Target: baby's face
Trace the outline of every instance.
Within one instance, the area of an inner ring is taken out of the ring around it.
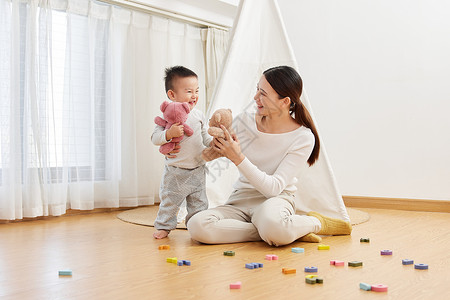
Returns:
[[[198,83],[198,79],[192,76],[192,77],[177,78],[174,83],[174,89],[169,91],[174,92],[168,96],[172,101],[179,102],[187,102],[191,111],[197,103],[198,99],[199,88]]]

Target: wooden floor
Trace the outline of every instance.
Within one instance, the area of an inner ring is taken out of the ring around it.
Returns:
[[[261,242],[221,245],[201,245],[191,240],[186,230],[174,230],[166,240],[154,240],[151,236],[153,228],[126,223],[116,218],[116,212],[60,217],[34,221],[4,224],[0,224],[0,299],[342,299],[450,299],[450,214],[399,211],[395,210],[361,209],[370,213],[371,218],[368,222],[355,226],[351,236],[325,238],[324,243],[330,245],[330,250],[317,250],[317,244],[296,242],[288,246],[276,248]],[[324,284],[306,285],[304,268],[308,266],[316,266],[324,280]],[[388,293],[367,292],[359,289],[359,282],[389,285]],[[347,261],[362,260],[364,265],[358,268],[329,266],[332,259]],[[429,270],[415,270],[413,266],[403,266],[401,261],[406,258],[429,265]],[[191,260],[192,266],[179,266],[165,262],[168,257]],[[255,270],[244,269],[245,263],[264,262],[264,268]],[[72,269],[73,277],[58,277],[58,270]],[[297,274],[286,275],[281,272],[284,267],[297,268]],[[279,255],[279,261],[264,261],[266,253]],[[238,281],[242,282],[241,290],[229,290],[229,284]],[[291,247],[305,247],[305,254],[291,253]],[[393,256],[380,256],[382,249],[393,249]],[[236,251],[236,256],[229,257],[222,255],[225,250]],[[158,250],[158,245],[170,244],[171,250]],[[370,244],[359,243],[360,237],[370,237]]]

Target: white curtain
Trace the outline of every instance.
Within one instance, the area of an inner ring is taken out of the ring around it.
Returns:
[[[212,95],[215,87],[216,82],[222,68],[222,64],[228,48],[229,38],[229,32],[227,31],[215,28],[206,28],[201,30],[202,37],[206,72],[205,76],[206,85],[205,83],[206,91],[206,106],[207,110],[212,99]]]
[[[0,0],[0,219],[12,220],[30,217],[64,214],[67,209],[87,209],[153,204],[157,198],[163,158],[150,141],[154,117],[160,114],[159,107],[165,96],[163,79],[165,67],[181,64],[194,70],[199,75],[200,85],[204,85],[204,65],[200,29],[193,26],[89,0]],[[204,110],[204,102],[198,105]]]

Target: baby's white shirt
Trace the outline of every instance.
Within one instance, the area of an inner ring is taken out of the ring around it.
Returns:
[[[189,114],[185,124],[189,125],[193,130],[193,135],[189,136],[185,135],[180,143],[180,152],[176,154],[175,158],[165,158],[165,164],[168,165],[188,169],[193,169],[205,164],[205,161],[201,158],[201,153],[204,148],[209,145],[213,138],[207,133],[207,127],[206,129],[207,121],[203,113],[199,110],[194,108]],[[156,125],[151,137],[152,143],[159,146],[169,142],[166,139],[166,131],[164,127]]]

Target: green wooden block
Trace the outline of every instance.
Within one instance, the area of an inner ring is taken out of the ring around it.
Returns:
[[[348,262],[348,266],[353,267],[359,267],[363,265],[363,262],[359,261],[350,261],[352,262]]]
[[[59,276],[72,276],[72,270],[61,270],[58,272]]]
[[[368,238],[361,238],[360,241],[362,243],[370,243],[370,239]]]
[[[305,278],[305,282],[309,284],[316,284],[316,278]]]
[[[318,278],[320,277],[316,278],[316,283],[321,284],[323,284],[323,278]]]
[[[235,256],[235,252],[233,251],[224,251],[224,255],[227,256]]]

